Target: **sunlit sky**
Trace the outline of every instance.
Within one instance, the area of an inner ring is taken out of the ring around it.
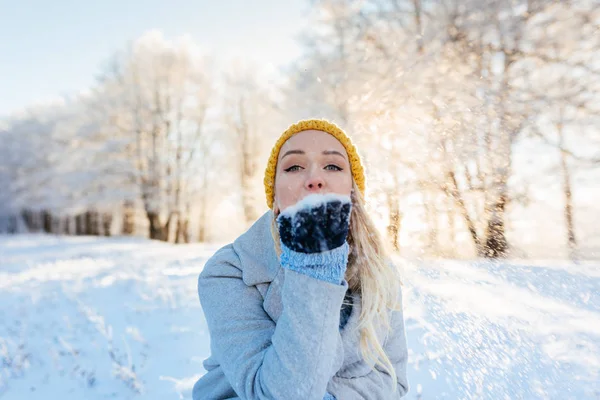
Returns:
[[[203,48],[223,56],[241,56],[262,64],[276,66],[287,64],[300,54],[300,47],[295,37],[306,23],[305,15],[309,4],[308,0],[179,0],[105,0],[101,1],[33,0],[0,0],[0,116],[38,102],[50,101],[58,96],[75,94],[92,86],[98,73],[113,53],[150,30],[160,30],[168,40],[188,34]]]

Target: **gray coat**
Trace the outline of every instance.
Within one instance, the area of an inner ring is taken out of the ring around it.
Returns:
[[[380,330],[378,336],[397,373],[397,393],[392,395],[392,378],[386,373],[372,371],[360,354],[359,334],[356,328],[360,311],[360,297],[354,293],[352,313],[345,327],[339,331],[340,310],[344,296],[348,288],[346,280],[342,285],[331,284],[281,267],[277,258],[270,230],[272,215],[269,210],[246,232],[233,242],[218,250],[206,263],[198,281],[199,298],[207,323],[211,340],[211,356],[202,363],[207,372],[193,386],[193,400],[246,399],[322,400],[327,390],[339,400],[370,399],[399,399],[409,390],[406,373],[407,349],[402,312],[393,312],[391,318],[393,332],[385,337]]]

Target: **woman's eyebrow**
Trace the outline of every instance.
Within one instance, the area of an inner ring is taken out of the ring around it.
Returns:
[[[322,154],[327,155],[337,155],[345,159],[347,158],[341,153],[337,151],[333,150],[327,150],[322,152],[324,153]]]
[[[302,150],[288,150],[281,158],[281,159],[285,158],[287,155],[296,154],[304,154],[306,153]]]
[[[347,158],[340,152],[335,150],[326,150],[321,153],[324,155],[337,155],[345,159]],[[305,151],[301,150],[290,150],[285,153],[284,154],[281,158],[282,159],[289,155],[294,154],[306,154]]]

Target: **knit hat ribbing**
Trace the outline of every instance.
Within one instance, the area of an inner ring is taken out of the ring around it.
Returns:
[[[348,155],[353,178],[364,198],[365,182],[364,169],[359,155],[355,146],[345,132],[339,127],[333,123],[322,119],[310,119],[308,120],[302,120],[292,125],[285,131],[284,131],[275,144],[271,152],[264,175],[264,182],[267,204],[271,210],[274,200],[274,188],[277,163],[280,150],[284,143],[292,136],[297,133],[308,130],[318,130],[328,133],[336,138],[344,147]]]

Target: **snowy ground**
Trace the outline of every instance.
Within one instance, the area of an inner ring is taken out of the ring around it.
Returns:
[[[130,238],[59,238],[47,236],[0,237],[0,399],[153,399],[190,398],[192,385],[202,373],[201,361],[209,355],[209,339],[196,293],[196,279],[205,261],[219,246],[192,245],[178,246]],[[600,264],[512,263],[499,264],[448,261],[406,264],[405,311],[410,351],[409,377],[411,385],[410,399],[600,399]]]

